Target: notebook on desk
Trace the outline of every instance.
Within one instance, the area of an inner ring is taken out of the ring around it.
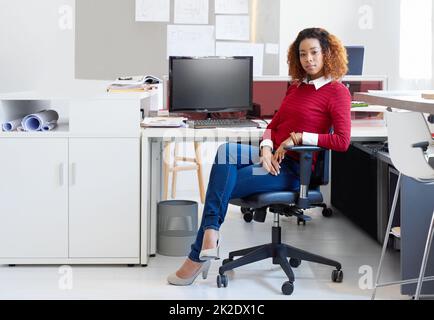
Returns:
[[[185,122],[183,121],[187,120],[187,118],[181,117],[145,117],[141,122],[141,127],[168,128],[180,127],[184,127],[185,126]]]

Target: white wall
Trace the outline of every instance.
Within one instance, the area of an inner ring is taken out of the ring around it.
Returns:
[[[67,86],[74,78],[74,26],[70,29],[63,29],[58,25],[66,17],[58,10],[64,5],[70,6],[75,11],[75,0],[0,0],[0,92],[21,91],[37,89],[43,87],[55,88]],[[280,34],[281,54],[279,70],[282,75],[287,75],[286,54],[287,47],[295,38],[298,32],[305,27],[318,26],[324,27],[341,38],[346,45],[355,45],[360,44],[366,46],[365,75],[389,75],[389,89],[402,89],[421,88],[427,84],[406,83],[398,78],[399,54],[399,0],[311,0],[307,1],[289,0],[281,0]],[[373,28],[365,30],[359,28],[359,8],[365,4],[373,7]],[[197,190],[196,176],[193,172],[180,174],[178,190]],[[204,153],[214,156],[216,148],[205,146]],[[207,181],[210,165],[206,165],[204,177]],[[193,155],[190,145],[188,154]]]
[[[65,4],[75,10],[75,0],[46,0],[42,1],[26,0],[0,0],[0,40],[2,44],[0,52],[0,92],[19,91],[42,87],[62,86],[74,79],[74,27],[64,30],[58,25],[64,17],[58,10]],[[301,29],[313,26],[321,26],[340,37],[346,45],[365,45],[366,51],[364,73],[368,75],[389,75],[389,89],[405,89],[434,87],[434,82],[407,82],[399,79],[399,0],[311,0],[307,3],[294,0],[281,0],[280,33],[280,53],[279,74],[287,75],[286,50]],[[372,29],[360,29],[360,19],[363,23],[363,13],[359,13],[359,9],[366,5],[372,7],[373,19]],[[72,15],[72,25],[75,20]]]
[[[74,76],[74,31],[73,26],[74,18],[72,13],[71,29],[63,29],[67,24],[67,12],[59,12],[60,8],[65,5],[74,10],[75,0],[45,0],[41,1],[27,0],[0,0],[0,41],[1,45],[0,56],[0,92],[23,91],[47,87],[59,87],[67,84],[73,80]]]
[[[389,89],[393,90],[430,88],[434,85],[433,81],[404,81],[399,78],[400,0],[311,0],[307,2],[290,0],[281,0],[280,35],[280,74],[287,75],[286,55],[289,44],[294,41],[299,31],[308,27],[323,27],[340,38],[345,45],[365,45],[365,52],[364,75],[387,75],[389,79]],[[372,25],[368,22],[370,9],[372,13]]]

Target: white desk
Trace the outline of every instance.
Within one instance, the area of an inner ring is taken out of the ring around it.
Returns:
[[[173,141],[219,141],[223,142],[228,141],[239,141],[255,143],[259,145],[259,141],[265,129],[245,128],[192,129],[186,128],[147,128],[142,130],[142,184],[141,219],[141,265],[147,265],[149,257],[156,253],[157,204],[162,198],[162,167],[163,143]]]
[[[375,91],[367,93],[355,93],[355,99],[363,101],[372,104],[385,106],[400,109],[404,109],[419,112],[425,113],[434,114],[434,100],[430,99],[425,99],[421,97],[422,91],[406,91],[402,92],[398,91]]]
[[[171,141],[219,141],[223,142],[228,141],[239,141],[250,142],[254,145],[259,145],[259,141],[265,129],[247,128],[234,128],[200,129],[178,128],[147,128],[142,130],[142,191],[141,214],[141,265],[147,265],[149,257],[156,253],[157,221],[157,203],[162,199],[162,167],[163,143]],[[376,121],[374,125],[370,125],[365,121],[356,121],[353,122],[351,137],[352,141],[368,141],[385,140],[387,133],[385,126],[380,127]]]

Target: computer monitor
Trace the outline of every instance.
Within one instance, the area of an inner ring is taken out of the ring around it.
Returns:
[[[182,57],[170,56],[169,61],[169,111],[174,112],[203,112],[207,113],[218,112],[223,112],[250,111],[253,107],[253,57],[249,56],[223,57]]]
[[[364,47],[362,46],[346,46],[347,53],[348,57],[348,70],[347,75],[362,75],[363,70],[364,52]]]

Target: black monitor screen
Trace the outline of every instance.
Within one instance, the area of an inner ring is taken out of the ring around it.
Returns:
[[[253,57],[169,57],[169,110],[173,112],[180,111],[213,112],[229,111],[252,110],[253,74]]]
[[[362,46],[345,46],[346,49],[348,57],[348,70],[347,75],[362,75],[363,70],[364,52],[364,47]]]

